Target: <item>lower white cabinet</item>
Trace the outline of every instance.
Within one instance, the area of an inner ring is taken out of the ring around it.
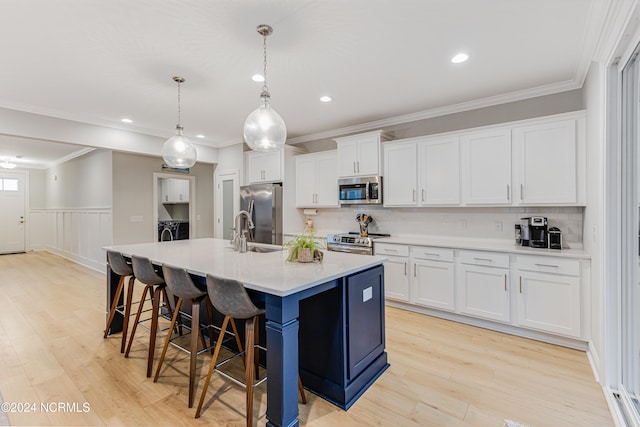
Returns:
[[[579,260],[571,260],[551,259],[539,257],[526,257],[518,256],[516,262],[517,275],[516,279],[517,293],[517,324],[524,327],[579,338],[581,334],[581,299],[579,269]]]
[[[465,314],[507,323],[510,321],[509,287],[509,256],[505,254],[499,254],[487,252],[481,252],[461,251],[459,255],[458,276],[459,311]]]
[[[416,304],[448,311],[453,311],[455,307],[455,296],[454,251],[450,249],[437,248],[418,246],[411,246],[411,269],[413,274],[411,280],[411,301]]]
[[[407,245],[385,244],[374,244],[374,248],[375,254],[387,255],[388,259],[384,264],[384,274],[385,298],[406,302],[410,302],[410,286],[408,270],[409,268],[409,251]]]

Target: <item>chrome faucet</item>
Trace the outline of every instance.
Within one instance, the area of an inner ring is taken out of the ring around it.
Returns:
[[[233,238],[231,242],[235,250],[240,250],[241,246],[240,242],[241,240],[242,232],[240,229],[240,219],[242,216],[246,217],[247,221],[248,228],[251,229],[255,228],[254,224],[249,213],[245,210],[240,210],[236,215],[234,221],[234,234]]]

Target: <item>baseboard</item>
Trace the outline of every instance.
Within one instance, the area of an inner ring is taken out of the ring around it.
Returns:
[[[596,380],[599,384],[602,384],[601,379],[599,367],[600,367],[600,358],[598,353],[594,346],[592,341],[588,341],[587,356],[592,369],[592,371]]]
[[[106,271],[106,260],[102,263],[94,261],[89,259],[69,252],[54,248],[46,246],[33,246],[31,249],[35,251],[46,251],[62,257],[69,260],[93,270],[104,274]]]

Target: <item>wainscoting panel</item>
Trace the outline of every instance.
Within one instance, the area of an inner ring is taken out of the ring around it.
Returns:
[[[105,271],[105,251],[101,248],[112,244],[112,216],[111,209],[57,209],[53,210],[30,210],[29,215],[29,227],[28,248],[32,250],[47,250],[65,257],[86,266],[101,272]]]

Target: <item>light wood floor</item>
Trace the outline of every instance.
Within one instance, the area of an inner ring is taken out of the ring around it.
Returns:
[[[141,329],[128,360],[119,353],[120,333],[104,340],[102,334],[105,318],[105,279],[103,275],[46,252],[24,254],[0,256],[0,391],[5,402],[36,403],[37,411],[30,413],[9,413],[11,425],[204,425],[227,426],[244,424],[244,390],[215,374],[203,415],[199,421],[193,418],[195,410],[187,408],[187,355],[170,347],[169,359],[177,357],[155,384],[145,377],[147,332]],[[300,423],[309,426],[503,426],[505,418],[530,426],[613,426],[600,386],[595,381],[585,353],[443,320],[388,307],[386,321],[387,349],[391,366],[347,413],[308,392],[308,405],[300,405]],[[259,425],[265,425],[265,385],[258,387],[255,409]],[[41,404],[58,404],[77,404],[78,410],[42,411]],[[210,358],[202,354],[198,398]],[[157,355],[163,341],[159,337]],[[82,412],[85,401],[88,411]]]

